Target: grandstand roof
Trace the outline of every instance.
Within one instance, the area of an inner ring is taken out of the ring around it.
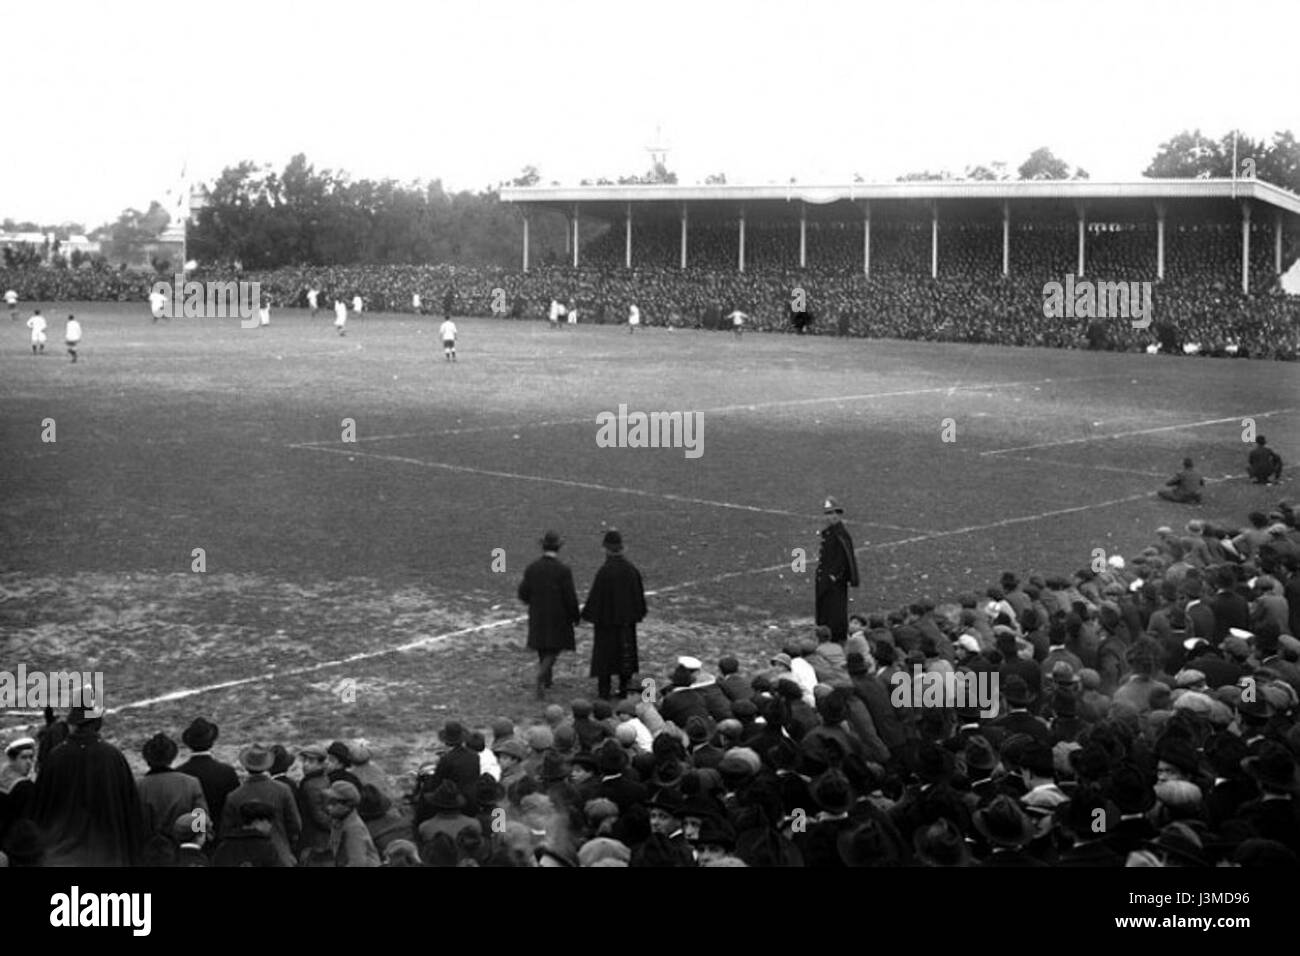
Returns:
[[[1196,214],[1241,214],[1233,206],[1234,201],[1252,201],[1300,217],[1300,196],[1269,183],[1253,179],[1142,179],[1128,182],[1101,182],[1086,180],[977,181],[922,181],[883,183],[754,185],[631,185],[571,187],[503,187],[501,200],[569,212],[577,202],[583,215],[610,220],[624,215],[628,204],[636,204],[644,213],[675,214],[683,203],[694,213],[734,216],[739,204],[759,215],[796,215],[802,200],[810,218],[844,218],[853,203],[871,202],[873,212],[913,214],[931,203],[960,203],[973,213],[998,209],[1003,203],[1030,204],[1044,211],[1066,212],[1082,201],[1095,215],[1133,214],[1135,203],[1167,202],[1171,210],[1193,211],[1188,206],[1202,206]]]

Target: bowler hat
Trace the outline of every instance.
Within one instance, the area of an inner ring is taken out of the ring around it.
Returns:
[[[824,500],[823,510],[824,514],[829,514],[834,513],[839,514],[843,514],[844,510],[835,498],[829,496]]]
[[[1033,701],[1034,697],[1025,680],[1018,675],[1013,674],[1006,679],[1005,686],[1005,694],[1008,704],[1014,707],[1026,707]]]
[[[1203,850],[1203,843],[1192,827],[1182,822],[1174,822],[1165,826],[1154,840],[1144,841],[1144,845],[1173,858],[1183,866],[1208,866]]]
[[[209,751],[218,737],[219,729],[217,725],[202,717],[194,719],[182,734],[182,742],[192,751]]]
[[[439,732],[439,736],[442,741],[449,746],[455,747],[464,742],[465,736],[465,730],[463,726],[459,721],[450,720],[445,723],[443,727]]]
[[[548,530],[544,534],[540,542],[541,546],[544,551],[558,551],[563,544],[563,540],[559,534],[552,530]]]
[[[976,811],[973,818],[977,830],[992,844],[1004,847],[1018,847],[1027,844],[1034,837],[1034,829],[1032,823],[1016,801],[1010,796],[1004,794],[995,797],[985,809]]]
[[[568,776],[568,769],[562,756],[554,750],[549,750],[544,754],[539,773],[540,780],[545,783],[550,783],[565,780]]]
[[[602,541],[602,546],[608,551],[616,553],[622,550],[623,546],[623,541],[620,532],[614,529],[610,529],[604,535]]]

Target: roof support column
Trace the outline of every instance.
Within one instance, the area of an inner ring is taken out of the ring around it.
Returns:
[[[632,266],[632,210],[631,203],[628,203],[626,207],[625,251],[625,267],[630,270]]]
[[[863,263],[863,272],[866,277],[870,275],[871,219],[871,210],[869,202],[863,202],[864,226]]]
[[[1009,203],[1005,200],[1002,205],[1003,240],[1002,245],[1002,272],[1003,276],[1009,276],[1009,249],[1010,227],[1010,216]]]
[[[806,204],[801,199],[800,210],[800,238],[799,259],[800,269],[806,268],[806,228],[807,224],[806,209]]]
[[[1157,279],[1163,281],[1165,274],[1165,242],[1166,204],[1158,201],[1155,205],[1157,216]]]
[[[570,253],[570,249],[573,231],[572,224],[572,219],[566,212],[565,217],[565,253],[567,257]]]
[[[932,278],[937,278],[938,272],[938,225],[937,202],[931,202],[932,220],[932,257],[931,270]]]
[[[680,267],[683,271],[687,268],[688,256],[688,219],[687,204],[682,202],[681,209],[680,261]]]
[[[744,207],[740,206],[739,221],[738,264],[738,271],[744,273],[745,257],[745,214]]]
[[[1250,225],[1251,213],[1249,203],[1244,200],[1241,205],[1242,211],[1242,289],[1243,293],[1249,294],[1249,266],[1250,244]]]
[[[529,272],[529,219],[527,213],[523,217],[523,272]]]
[[[579,267],[579,204],[575,203],[573,212],[572,223],[573,230],[572,245],[572,264],[575,269]]]
[[[1274,229],[1274,260],[1275,274],[1280,275],[1283,270],[1283,214],[1281,210],[1275,210]]]
[[[1078,278],[1084,278],[1086,266],[1086,215],[1084,203],[1077,203],[1078,219],[1078,241],[1077,274]]]

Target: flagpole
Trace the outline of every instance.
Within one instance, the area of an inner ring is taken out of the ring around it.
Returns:
[[[1238,162],[1237,160],[1238,152],[1238,138],[1237,129],[1233,130],[1233,149],[1232,172],[1232,182],[1233,180],[1232,194],[1235,201],[1236,196],[1236,186]]]

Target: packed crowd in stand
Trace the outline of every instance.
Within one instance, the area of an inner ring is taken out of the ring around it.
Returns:
[[[150,769],[137,777],[110,736],[113,722],[78,709],[47,720],[34,736],[8,740],[0,775],[0,842],[7,865],[314,866],[1176,866],[1296,866],[1300,843],[1300,534],[1292,507],[1283,501],[1271,513],[1253,512],[1239,528],[1194,518],[1182,528],[1161,527],[1142,553],[1065,575],[1001,575],[992,587],[938,604],[920,595],[905,609],[856,617],[842,644],[823,628],[773,646],[768,661],[677,659],[657,691],[636,683],[631,696],[552,703],[524,723],[502,717],[479,729],[448,719],[408,793],[401,792],[373,749],[360,740],[243,742],[238,769],[211,755],[220,729],[202,716],[134,743]],[[955,690],[981,681],[993,688],[993,708]],[[177,735],[190,755],[179,766]]]
[[[1180,354],[1295,359],[1300,353],[1300,297],[1283,294],[1272,271],[1271,227],[1257,227],[1251,246],[1251,296],[1240,292],[1240,229],[1234,225],[1170,226],[1166,238],[1166,279],[1153,283],[1151,326],[1137,329],[1127,318],[1092,320],[1044,315],[1044,285],[1077,270],[1077,227],[1071,222],[1013,224],[1009,276],[1001,276],[1001,223],[943,223],[940,230],[939,278],[930,278],[930,224],[880,222],[872,226],[871,277],[862,274],[862,225],[824,222],[808,229],[807,270],[798,269],[798,225],[751,223],[746,234],[746,272],[737,271],[738,235],[734,224],[692,226],[687,271],[678,270],[680,233],[675,225],[641,225],[634,234],[634,269],[625,270],[623,230],[614,227],[583,246],[580,269],[547,264],[528,271],[445,265],[306,267],[240,273],[238,278],[261,283],[263,294],[277,306],[306,306],[308,290],[317,289],[322,307],[360,295],[368,312],[396,312],[419,312],[545,320],[553,300],[578,310],[582,322],[623,323],[635,303],[644,325],[680,328],[719,328],[734,309],[746,313],[750,329],[791,331],[791,303],[801,289],[812,317],[811,333],[1028,346],[1100,348]],[[85,300],[144,301],[156,276],[112,271],[33,269],[0,273],[0,285],[17,290],[24,301]],[[1118,227],[1098,224],[1089,230],[1087,276],[1100,281],[1151,281],[1156,272],[1155,229],[1149,223]],[[229,280],[235,273],[199,270],[192,278]]]

